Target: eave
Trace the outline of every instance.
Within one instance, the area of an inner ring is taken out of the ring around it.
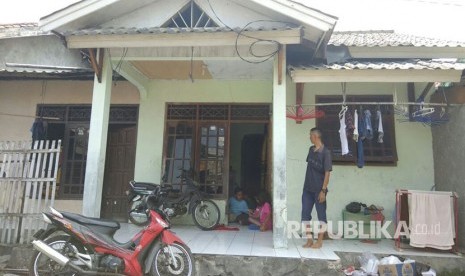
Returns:
[[[352,58],[384,58],[388,59],[405,58],[429,58],[433,59],[438,58],[465,58],[465,48],[461,47],[430,47],[424,46],[420,47],[416,46],[401,46],[393,47],[395,46],[379,47],[376,46],[372,47],[368,47],[352,46],[348,47],[350,54]]]
[[[83,1],[80,1],[69,6],[63,9],[57,11],[40,19],[39,25],[43,31],[50,31],[55,30],[60,27],[82,17],[106,7],[110,5],[120,1],[121,0],[87,0]]]
[[[305,70],[293,69],[288,72],[295,83],[336,82],[456,82],[460,81],[463,71],[450,69],[448,70],[437,70],[425,69],[421,70],[411,69],[406,70],[398,69],[394,70],[382,69],[352,70]]]
[[[238,40],[238,34],[232,31],[226,32],[206,32],[202,33],[192,32],[187,32],[171,34],[167,33],[153,34],[134,34],[112,35],[72,35],[66,37],[68,48],[120,48],[143,47],[179,47],[218,46],[249,45],[258,39],[275,41],[281,44],[300,44],[302,40],[301,28],[294,29],[263,31],[244,31]]]

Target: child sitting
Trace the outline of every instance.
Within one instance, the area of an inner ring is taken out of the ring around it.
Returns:
[[[249,214],[248,216],[249,211],[247,203],[244,199],[244,195],[243,190],[239,187],[234,190],[234,196],[229,199],[229,203],[230,221],[238,222],[242,225],[247,225],[250,223],[248,222]]]
[[[252,224],[248,227],[252,230],[256,230],[265,231],[272,230],[272,214],[270,202],[267,192],[262,192],[258,195],[257,199],[257,208],[254,212],[250,211],[249,222]]]

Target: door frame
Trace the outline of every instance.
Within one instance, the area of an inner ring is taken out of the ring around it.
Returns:
[[[110,130],[111,126],[120,126],[125,129],[130,128],[134,128],[135,132],[134,149],[136,152],[137,148],[137,144],[138,128],[137,123],[132,123],[134,124],[112,124],[109,128],[107,138],[107,147],[105,165],[104,176],[102,191],[102,203],[100,209],[101,218],[104,213],[103,208],[105,200],[105,184],[109,184],[108,183],[105,178],[106,177],[107,177],[109,172],[109,168],[108,166],[109,164],[107,159],[109,156],[108,154],[109,148]],[[134,176],[135,170],[135,166],[136,160],[134,156],[134,164],[132,168],[133,174]],[[124,193],[120,195],[125,198],[127,201],[127,195]],[[122,191],[124,190],[126,189],[122,189]],[[128,220],[128,216],[126,219]]]
[[[166,170],[167,148],[167,142],[168,122],[175,122],[179,123],[186,122],[192,123],[196,132],[199,130],[199,125],[205,123],[225,123],[227,135],[225,138],[228,141],[225,150],[225,155],[227,155],[225,162],[225,171],[223,171],[224,184],[223,189],[223,194],[211,196],[215,199],[227,200],[229,197],[229,181],[230,131],[231,123],[258,123],[267,125],[268,129],[268,140],[271,135],[270,129],[271,125],[272,105],[271,103],[234,103],[222,102],[218,103],[196,102],[195,103],[189,102],[178,103],[174,102],[166,102],[165,105],[164,133],[163,132],[162,171],[162,175]],[[207,120],[202,120],[200,114],[199,108],[203,106],[228,106],[228,111],[227,118],[218,120],[213,119]],[[192,118],[170,118],[170,106],[190,106],[196,109],[195,114],[192,114]],[[251,109],[256,108],[266,112],[266,116],[257,116],[249,118],[245,115],[239,118],[234,118],[233,109],[237,107],[238,108]],[[196,162],[197,157],[194,155],[194,165],[196,170],[198,169]],[[269,167],[267,173],[268,175],[272,167]],[[198,139],[199,135],[195,133],[195,138]],[[267,155],[270,156],[270,154],[267,150]],[[196,143],[201,142],[196,140]]]
[[[202,139],[201,128],[204,127],[214,125],[219,126],[224,128],[224,149],[222,175],[222,194],[214,194],[210,196],[213,198],[224,199],[224,197],[228,198],[228,193],[229,169],[229,155],[230,147],[229,149],[230,141],[230,123],[223,121],[202,121],[197,123],[195,135],[195,142],[196,144],[194,158],[194,166],[196,173],[200,172],[201,152],[201,137]],[[208,140],[207,143],[208,146]]]

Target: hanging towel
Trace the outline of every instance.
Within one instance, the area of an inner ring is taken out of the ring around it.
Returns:
[[[382,115],[380,110],[377,110],[377,118],[376,116],[377,123],[378,141],[378,143],[383,143],[384,132],[383,127],[382,119]]]
[[[341,144],[341,154],[344,155],[348,154],[349,152],[347,136],[346,129],[346,125],[345,121],[346,115],[347,110],[346,113],[345,111],[340,119],[340,127],[339,131]]]
[[[364,115],[366,131],[365,134],[365,138],[369,140],[373,139],[373,129],[371,119],[372,115],[370,110],[366,110],[364,111],[365,117]]]
[[[355,110],[354,115],[354,128],[353,137],[352,137],[355,142],[358,142],[359,137],[358,124],[358,115],[357,110]]]
[[[450,250],[454,244],[454,232],[452,218],[451,197],[451,193],[445,193],[437,194],[433,193],[417,192],[411,191],[411,202],[410,206],[411,210],[410,217],[411,222],[410,227],[410,245],[414,247],[429,247],[444,250]]]

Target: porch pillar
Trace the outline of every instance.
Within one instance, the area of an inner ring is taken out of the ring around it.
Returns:
[[[283,44],[279,53],[274,59],[273,76],[273,88],[272,143],[273,173],[272,171],[273,187],[273,243],[275,248],[287,248],[287,199],[286,166],[286,48]]]
[[[112,73],[111,61],[105,52],[102,68],[101,82],[99,83],[97,76],[95,74],[94,81],[89,138],[87,154],[86,170],[83,199],[83,215],[93,217],[100,217],[104,173],[106,152],[111,92],[112,77]]]

